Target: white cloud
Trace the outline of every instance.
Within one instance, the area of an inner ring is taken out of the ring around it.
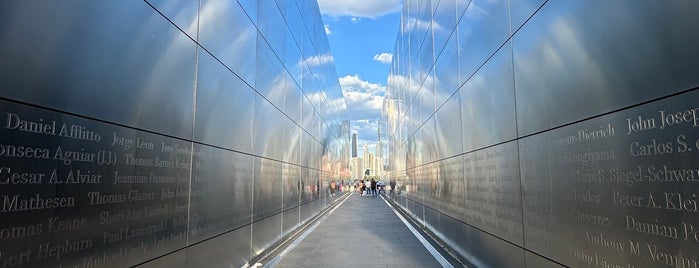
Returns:
[[[307,63],[309,67],[314,67],[326,65],[330,65],[334,64],[334,59],[333,55],[328,53],[328,54],[315,55],[305,59],[306,65]]]
[[[329,25],[324,25],[324,27],[326,35],[332,35],[333,33],[330,28]]]
[[[382,63],[386,64],[390,64],[392,60],[393,54],[389,53],[380,53],[382,54],[378,54],[374,55],[373,59]]]
[[[401,0],[360,0],[362,1],[354,0],[319,0],[318,3],[322,14],[337,17],[347,16],[358,17],[376,18],[388,14],[398,12],[401,10],[402,6]]]
[[[340,78],[339,81],[344,93],[347,91],[359,92],[374,93],[380,92],[382,97],[386,87],[382,85],[368,82],[363,80],[357,75],[347,75]]]
[[[353,121],[360,120],[378,120],[380,117],[384,99],[384,94],[386,87],[382,85],[368,82],[363,80],[357,75],[347,75],[339,79],[339,80],[346,102],[348,115]]]

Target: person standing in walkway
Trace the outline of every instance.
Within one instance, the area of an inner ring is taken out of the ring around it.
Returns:
[[[376,196],[377,194],[377,189],[376,191],[377,183],[373,177],[371,180],[371,191],[373,196]]]
[[[334,196],[336,191],[336,182],[334,179],[330,184],[330,188],[331,196]]]

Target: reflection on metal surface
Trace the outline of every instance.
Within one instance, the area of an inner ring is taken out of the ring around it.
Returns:
[[[342,180],[350,163],[342,154],[349,149],[349,120],[316,3],[200,0],[99,2],[76,0],[56,4],[32,2],[0,2],[0,113],[0,249],[0,267],[74,267],[241,266],[305,222],[334,200],[326,191],[331,180]]]
[[[183,138],[191,138],[193,107],[192,86],[194,82],[196,59],[196,44],[143,1],[122,1],[103,3],[84,1],[47,5],[37,2],[13,1],[0,4],[0,17],[3,21],[0,31],[0,81],[2,97],[138,128]]]
[[[666,267],[695,267],[699,261],[696,251],[695,182],[698,146],[694,128],[699,121],[693,100],[699,99],[699,71],[692,65],[698,57],[699,19],[691,13],[699,8],[698,2],[611,2],[522,0],[500,1],[405,1],[383,112],[389,139],[389,180],[397,182],[394,201],[469,262],[478,267]],[[455,5],[457,22],[452,24],[452,14],[444,12],[442,5]]]
[[[607,112],[690,88],[699,84],[695,59],[699,58],[699,51],[694,44],[699,43],[699,34],[689,34],[699,32],[699,21],[690,10],[699,9],[699,2],[687,2],[668,4],[654,1],[628,2],[606,2],[600,5],[594,5],[584,1],[565,3],[550,1],[513,37],[513,41],[518,115],[518,131],[521,136]]]
[[[250,204],[252,200],[253,171],[253,157],[248,155],[196,144],[193,151],[198,153],[193,157],[194,168],[192,175],[189,224],[189,243],[194,243],[246,225],[250,223],[252,213]]]
[[[208,144],[242,152],[253,153],[254,121],[247,116],[231,116],[232,114],[245,115],[251,115],[255,113],[255,102],[256,94],[252,89],[236,76],[230,72],[210,55],[201,51],[198,64],[197,105],[197,109],[195,121],[197,126],[194,133],[194,140]],[[229,122],[222,125],[221,122]]]

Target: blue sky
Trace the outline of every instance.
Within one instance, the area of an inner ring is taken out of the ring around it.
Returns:
[[[348,108],[348,114],[351,120],[353,133],[357,133],[359,141],[359,151],[364,142],[374,143],[377,138],[377,124],[380,117],[384,94],[396,37],[399,29],[400,15],[403,0],[318,0],[336,67]]]

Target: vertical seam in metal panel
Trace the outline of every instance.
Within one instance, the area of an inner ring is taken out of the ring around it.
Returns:
[[[519,180],[520,188],[520,203],[522,207],[520,210],[522,219],[522,247],[525,252],[524,259],[526,268],[526,251],[525,242],[526,238],[525,231],[524,206],[524,191],[523,193],[524,186],[521,174],[522,174],[521,169],[521,156],[519,142],[519,131],[518,120],[517,101],[515,75],[514,48],[512,22],[511,4],[511,0],[508,0],[508,7],[509,27],[510,31],[509,35],[509,39],[511,54],[512,78],[512,85],[514,101],[513,101],[515,113],[515,139],[517,147],[518,165],[517,171]]]
[[[297,199],[297,205],[298,219],[295,225],[296,226],[300,225],[301,221],[301,196],[303,189],[301,186],[301,179],[303,171],[303,166],[299,166],[297,170],[298,170],[297,187],[298,192]],[[303,115],[304,114],[300,115],[303,116]]]
[[[253,157],[252,168],[253,172],[251,188],[250,217],[249,255],[248,258],[255,256],[253,245],[255,212],[254,208],[255,188],[255,180],[258,175],[256,168],[257,162],[259,158],[256,151],[256,132],[257,116],[253,116],[252,141],[252,147]],[[249,14],[243,9],[256,29],[255,46],[256,51],[255,56],[256,60],[253,68],[256,68],[260,60],[260,56],[259,45],[261,34],[257,20],[253,21]],[[258,79],[256,72],[252,87],[252,88],[255,93],[255,105],[257,106],[257,102],[262,96],[262,100],[265,100],[262,94],[258,91],[256,80]],[[257,7],[255,11],[259,13],[259,2],[257,2]],[[237,1],[240,7],[242,8],[240,1]],[[254,14],[257,16],[260,14]],[[257,107],[253,108],[256,110]]]
[[[198,86],[198,78],[199,56],[199,47],[200,47],[198,43],[199,35],[201,0],[199,0],[197,8],[197,28],[195,46],[196,44],[195,57],[194,84],[193,87],[193,110],[192,114],[193,118],[192,129],[192,140],[194,140],[194,135],[196,123],[196,101]],[[190,169],[189,184],[188,188],[189,192],[187,206],[188,204],[187,217],[187,233],[185,245],[189,247],[189,240],[191,216],[191,212],[192,208],[191,206],[192,184],[194,169],[193,161],[194,153],[194,142],[192,142],[190,148]]]
[[[285,202],[284,195],[285,185],[284,180],[285,176],[284,174],[286,169],[287,172],[286,177],[288,180],[288,171],[285,166],[286,164],[285,162],[281,162],[281,169],[282,167],[279,186],[281,194],[281,206],[280,215],[281,219],[280,224],[280,237],[284,235],[284,227],[283,229],[284,223]],[[288,148],[285,146],[283,146],[283,148]]]
[[[253,175],[252,178],[251,195],[251,199],[250,226],[250,233],[249,246],[250,246],[249,250],[249,254],[248,258],[252,258],[253,255],[254,257],[253,248],[253,243],[252,245],[254,229],[253,223],[254,221],[254,206],[255,184],[256,170],[255,168],[257,157],[253,157],[252,166]]]

